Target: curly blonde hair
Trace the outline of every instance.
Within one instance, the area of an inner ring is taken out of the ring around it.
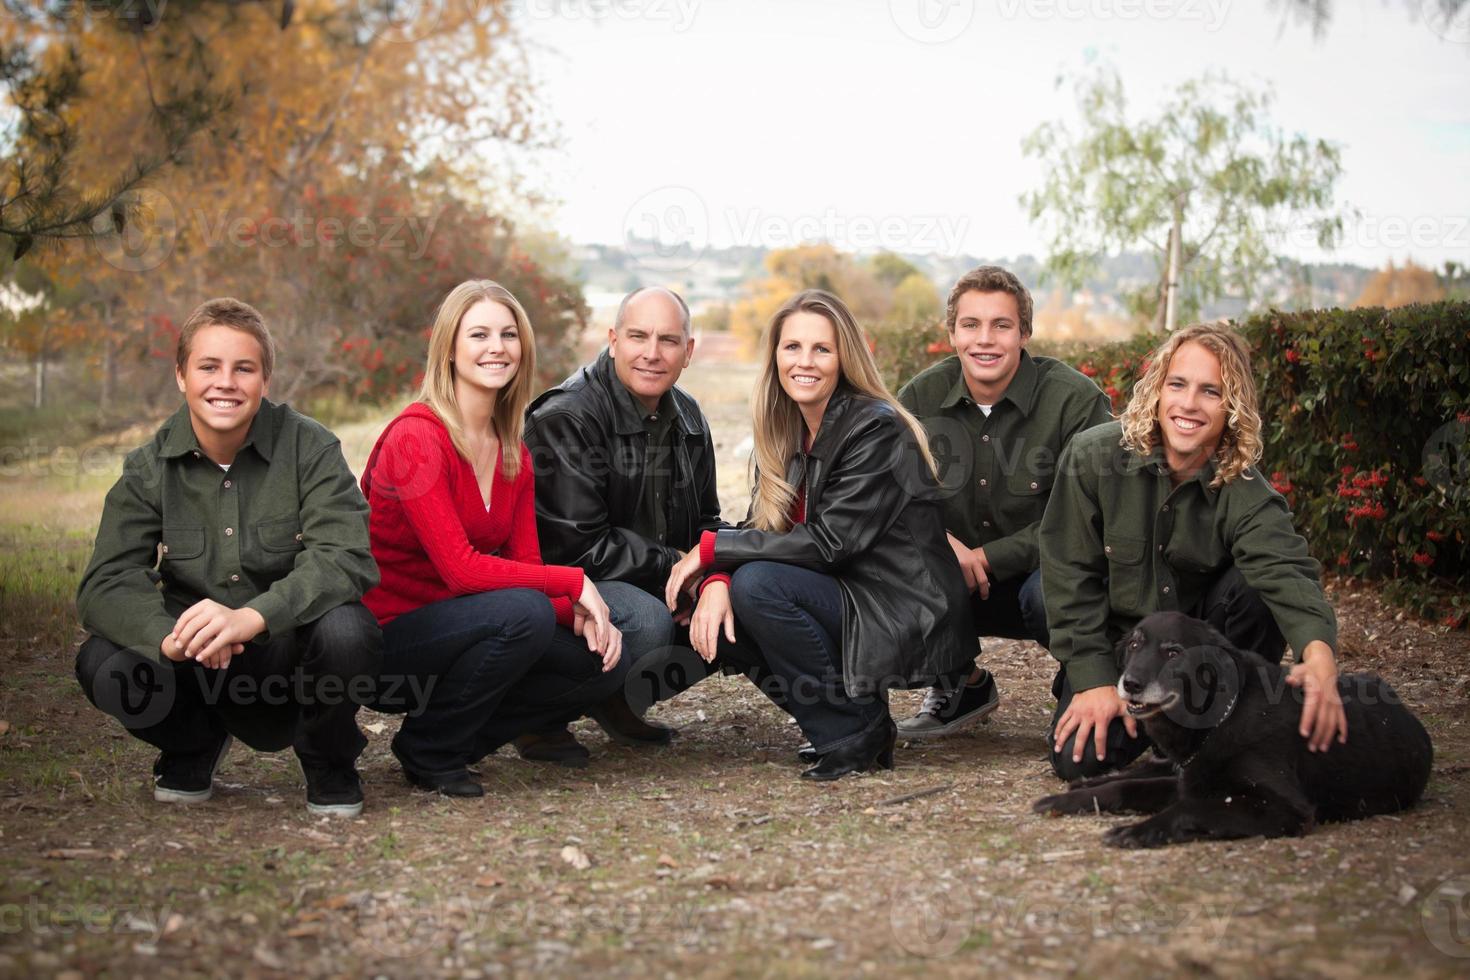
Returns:
[[[1215,474],[1210,487],[1217,488],[1243,477],[1250,480],[1249,470],[1263,456],[1262,429],[1248,346],[1236,332],[1222,325],[1199,323],[1178,330],[1149,355],[1149,368],[1134,387],[1128,404],[1121,416],[1123,447],[1140,456],[1147,456],[1161,441],[1158,412],[1160,396],[1170,363],[1176,351],[1186,343],[1196,343],[1213,353],[1219,361],[1228,421],[1214,455]]]

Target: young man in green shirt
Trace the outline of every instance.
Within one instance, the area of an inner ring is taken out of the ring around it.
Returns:
[[[1149,747],[1118,688],[1121,664],[1114,644],[1142,618],[1156,611],[1182,611],[1207,621],[1238,647],[1280,663],[1286,643],[1299,655],[1288,681],[1305,692],[1300,732],[1314,752],[1346,739],[1346,720],[1336,686],[1336,621],[1320,587],[1319,566],[1294,528],[1285,501],[1254,467],[1261,454],[1261,426],[1247,348],[1238,335],[1224,327],[1203,323],[1180,330],[1156,350],[1121,419],[1079,435],[1067,448],[1039,534],[1051,654],[1062,664],[1052,689],[1058,700],[1051,733],[1053,769],[1064,779],[1088,778],[1130,762]]]
[[[921,372],[898,392],[899,401],[925,425],[935,459],[943,466],[944,526],[973,595],[972,610],[979,635],[1048,641],[1040,578],[1037,533],[1053,482],[1056,463],[1065,445],[1078,432],[1111,419],[1108,400],[1093,382],[1063,362],[1047,357],[1034,357],[1025,349],[1032,334],[1032,298],[1012,272],[986,265],[967,273],[954,285],[947,303],[947,330],[955,355]],[[968,676],[929,691],[918,715],[897,724],[903,738],[943,736],[983,719],[999,705],[999,695],[990,672],[976,666]]]
[[[185,403],[146,444],[128,455],[122,475],[106,498],[93,555],[80,584],[77,607],[89,637],[78,652],[76,676],[90,701],[161,751],[154,767],[156,800],[180,803],[206,801],[233,736],[264,752],[294,747],[306,778],[308,810],[318,814],[357,815],[364,799],[354,763],[367,743],[354,720],[359,705],[373,700],[381,657],[381,634],[360,598],[379,579],[368,543],[367,507],[334,435],[313,420],[265,400],[275,357],[270,333],[257,310],[234,299],[216,299],[199,306],[180,330],[175,377]]]

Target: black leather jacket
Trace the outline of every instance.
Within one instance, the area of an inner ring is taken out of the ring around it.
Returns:
[[[933,685],[941,676],[969,669],[977,653],[969,593],[942,522],[938,488],[908,428],[888,404],[842,386],[831,397],[815,441],[808,452],[794,455],[787,467],[787,480],[806,485],[806,521],[781,534],[743,527],[717,532],[714,571],[729,571],[746,562],[762,560],[792,564],[832,575],[841,587],[844,603],[842,650],[845,687],[855,696],[883,689]]]
[[[524,440],[530,450],[535,477],[536,512],[542,556],[546,563],[581,566],[593,581],[615,580],[632,583],[661,597],[668,575],[680,552],[696,546],[702,530],[725,527],[717,494],[714,449],[708,425],[695,400],[675,386],[671,391],[675,415],[672,491],[669,503],[667,545],[632,530],[642,491],[647,437],[642,419],[612,388],[621,384],[606,350],[595,361],[534,400],[528,408]]]

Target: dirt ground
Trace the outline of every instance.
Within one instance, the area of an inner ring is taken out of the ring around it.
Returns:
[[[1108,849],[1099,837],[1117,818],[1040,818],[1028,803],[1056,789],[1043,742],[1054,662],[1035,644],[986,639],[982,659],[998,675],[1003,705],[988,725],[944,741],[902,746],[896,770],[813,786],[797,779],[799,731],[743,679],[716,677],[655,711],[681,732],[672,747],[640,751],[612,744],[587,721],[574,726],[594,760],[580,772],[527,764],[506,751],[483,761],[484,800],[456,803],[411,791],[387,750],[397,720],[364,713],[371,744],[361,762],[369,803],[360,820],[313,819],[304,811],[304,784],[291,754],[262,755],[237,746],[224,765],[214,800],[192,808],[155,805],[148,790],[152,751],[86,705],[70,673],[77,633],[66,590],[85,561],[106,474],[65,480],[24,474],[0,478],[6,501],[0,528],[0,587],[0,975],[420,975],[469,977],[544,974],[775,976],[953,975],[1462,976],[1470,972],[1470,639],[1386,609],[1368,585],[1330,582],[1341,623],[1343,669],[1381,672],[1423,719],[1436,743],[1435,770],[1424,800],[1405,814],[1318,829],[1307,838],[1194,845],[1140,853]],[[726,512],[744,514],[743,465],[737,458],[753,371],[723,367],[688,374],[719,433]],[[351,457],[365,456],[373,426],[343,432]],[[917,692],[892,697],[898,718],[917,708]]]

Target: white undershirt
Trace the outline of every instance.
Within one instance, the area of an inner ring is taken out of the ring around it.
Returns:
[[[976,403],[976,407],[980,409],[987,418],[989,417],[993,409],[993,405],[982,404]]]

